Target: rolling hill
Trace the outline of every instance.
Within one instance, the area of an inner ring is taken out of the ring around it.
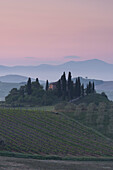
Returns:
[[[96,94],[91,94],[87,96],[82,97],[84,98],[79,98],[79,99],[70,103],[61,103],[57,104],[55,108],[58,112],[62,112],[66,115],[73,119],[78,121],[83,124],[94,129],[98,131],[104,135],[112,139],[113,139],[113,101],[109,101],[105,94],[98,94],[94,93]]]
[[[0,80],[1,82],[10,83],[26,83],[27,82],[29,77],[24,76],[20,75],[10,74],[12,75],[7,74],[9,75],[1,76],[0,75]],[[45,81],[41,80],[38,81],[42,84],[45,84]],[[35,78],[31,78],[31,81],[35,81]],[[37,78],[37,77],[36,76],[36,78]]]
[[[101,84],[96,85],[96,91],[100,93],[103,92],[105,92],[109,99],[113,101],[113,81],[105,81]]]
[[[23,153],[27,153],[44,155],[48,155],[71,156],[75,156],[82,157],[80,156],[95,157],[100,157],[113,156],[113,142],[109,139],[103,136],[99,133],[85,126],[62,114],[53,112],[46,112],[29,110],[7,109],[0,109],[0,132],[1,136],[0,136],[4,142],[5,145],[3,145],[2,150],[7,151]]]
[[[29,77],[24,76],[11,74],[11,75],[0,76],[0,80],[1,82],[10,83],[18,83],[27,82],[28,78]],[[32,81],[36,80],[32,78]]]

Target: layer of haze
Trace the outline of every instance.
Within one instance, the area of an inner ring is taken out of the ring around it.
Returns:
[[[0,64],[9,65],[37,65],[41,63],[52,63],[56,64],[65,62],[71,60],[81,60],[97,58],[108,62],[113,63],[113,0],[0,0]]]

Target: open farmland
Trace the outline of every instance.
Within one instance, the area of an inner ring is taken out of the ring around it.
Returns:
[[[0,134],[4,140],[5,141],[5,145],[2,149],[2,150],[14,152],[25,153],[44,155],[49,155],[70,156],[74,156],[79,157],[84,156],[91,157],[102,157],[113,156],[113,142],[95,131],[82,125],[75,121],[67,117],[62,114],[57,114],[53,112],[48,112],[28,110],[6,109],[0,109]]]

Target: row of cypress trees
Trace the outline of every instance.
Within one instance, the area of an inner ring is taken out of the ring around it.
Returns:
[[[68,99],[70,100],[76,98],[96,92],[95,91],[95,87],[94,82],[92,84],[90,81],[86,88],[84,88],[84,84],[81,84],[80,77],[76,78],[76,82],[74,83],[72,80],[71,72],[69,72],[68,76],[68,80],[66,80],[66,76],[65,72],[64,72],[60,79],[56,82],[56,87],[55,92],[56,90],[56,95],[60,98],[65,99],[63,100]],[[28,96],[29,95],[32,93],[32,89],[31,84],[32,86],[31,79],[32,78],[29,78],[27,84],[26,88]],[[47,79],[46,84],[46,86],[45,90],[48,91],[49,89],[49,83]],[[39,86],[39,82],[37,77],[35,84],[37,85],[37,87]]]
[[[80,79],[80,77],[76,78],[76,82],[74,83],[72,80],[71,72],[69,72],[68,76],[68,80],[66,80],[66,76],[65,72],[64,72],[60,79],[56,82],[56,93],[58,97],[62,97],[61,98],[70,100],[76,98],[86,95],[91,94],[89,93],[94,93],[95,91],[94,81],[92,84],[90,81],[86,88],[84,88],[84,84],[81,84]],[[49,86],[48,80],[47,79],[46,86],[46,91],[48,90]]]

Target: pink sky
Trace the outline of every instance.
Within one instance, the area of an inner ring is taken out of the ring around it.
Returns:
[[[41,63],[52,63],[56,64],[65,62],[71,60],[76,60],[74,61],[83,60],[97,58],[108,62],[113,64],[113,0],[0,0],[0,64],[7,65],[37,65]],[[67,57],[65,56],[74,56],[72,57]]]

